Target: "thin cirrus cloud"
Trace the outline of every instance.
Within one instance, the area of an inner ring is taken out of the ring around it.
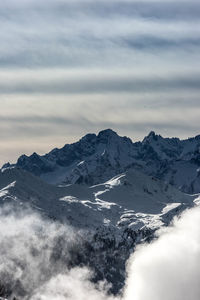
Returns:
[[[134,1],[121,2],[119,1],[115,2],[81,1],[77,2],[65,1],[50,1],[50,3],[29,2],[25,5],[23,1],[15,1],[15,5],[10,3],[2,5],[0,17],[0,24],[2,29],[0,35],[1,42],[0,63],[3,67],[8,66],[30,67],[41,66],[45,67],[58,66],[74,67],[81,66],[95,66],[97,65],[105,67],[108,63],[114,66],[116,65],[127,66],[129,62],[135,63],[139,58],[137,52],[145,49],[150,54],[157,54],[161,58],[169,52],[178,50],[183,47],[182,51],[189,51],[198,52],[199,42],[199,27],[200,5],[196,2],[186,3],[188,2],[163,2],[143,2],[139,3]],[[159,53],[161,46],[164,53]],[[136,61],[130,56],[137,56]],[[121,56],[124,61],[119,60]],[[114,53],[114,59],[111,57]]]
[[[179,0],[173,1],[139,1],[129,0],[125,1],[63,0],[56,1],[8,0],[0,3],[0,38],[1,44],[0,57],[1,149],[2,164],[5,160],[15,160],[19,153],[38,151],[43,153],[53,147],[76,140],[89,131],[94,132],[110,126],[122,135],[128,135],[135,140],[141,139],[152,129],[166,136],[177,136],[184,138],[198,134],[199,128],[196,115],[200,112],[199,101],[199,82],[200,24],[200,2]],[[186,113],[180,115],[180,108]]]
[[[10,76],[11,81],[6,78],[2,78],[0,85],[0,94],[54,94],[81,94],[114,93],[136,93],[153,92],[155,93],[163,91],[169,92],[172,90],[185,90],[200,91],[200,77],[198,73],[185,75],[171,75],[171,77],[159,77],[155,76],[147,77],[143,76],[143,78],[134,76],[130,73],[120,75],[120,71],[117,75],[113,73],[108,74],[105,72],[100,74],[92,72],[79,74],[73,78],[69,73],[64,76],[48,76],[48,78],[43,78],[40,74],[40,72],[37,72],[29,78],[24,77],[18,78],[17,73],[16,76]]]

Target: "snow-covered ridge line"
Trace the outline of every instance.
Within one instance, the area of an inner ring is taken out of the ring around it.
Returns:
[[[122,137],[110,129],[101,131],[99,134],[88,134],[75,143],[67,145],[60,149],[54,149],[48,153],[41,156],[34,152],[31,156],[22,155],[14,166],[16,166],[28,171],[48,182],[54,184],[80,184],[95,185],[104,182],[117,175],[130,169],[136,169],[154,177],[165,181],[175,186],[182,191],[192,194],[200,192],[200,135],[185,140],[181,140],[177,138],[164,138],[152,131],[142,142],[133,142],[129,137]],[[3,168],[11,166],[7,164]]]

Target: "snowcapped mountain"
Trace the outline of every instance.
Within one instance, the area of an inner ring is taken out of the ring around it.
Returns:
[[[144,173],[165,181],[173,185],[183,191],[191,194],[200,192],[200,135],[186,140],[180,140],[177,138],[165,138],[152,132],[141,142],[133,143],[128,137],[119,137],[116,132],[109,129],[99,132],[99,135],[92,134],[88,134],[74,144],[66,145],[60,149],[55,149],[48,153],[42,156],[34,153],[30,156],[22,155],[17,161],[16,166],[28,171],[40,177],[48,183],[59,184],[83,184],[92,185],[101,183],[117,175],[130,169],[137,169]],[[4,167],[10,165],[6,164]]]
[[[76,227],[94,229],[100,226],[111,226],[119,230],[125,225],[135,230],[140,229],[144,227],[155,228],[166,222],[166,215],[175,208],[180,210],[186,207],[193,205],[193,200],[197,197],[184,194],[173,187],[153,177],[148,176],[136,170],[130,170],[115,177],[104,183],[92,186],[74,184],[66,186],[57,186],[49,184],[28,172],[16,167],[12,167],[1,170],[0,175],[0,204],[13,203],[20,205],[31,205],[32,208],[38,210],[46,215],[59,220],[67,222]]]
[[[77,249],[77,264],[90,266],[95,272],[95,280],[105,279],[112,284],[111,293],[117,293],[123,287],[126,261],[138,243],[151,240],[154,236],[154,232],[162,226],[168,225],[174,216],[186,209],[199,203],[199,195],[191,195],[200,191],[199,171],[200,157],[200,136],[182,141],[176,138],[164,138],[152,132],[141,142],[133,143],[128,137],[120,137],[113,131],[109,129],[102,131],[97,135],[89,134],[76,143],[67,145],[60,149],[55,149],[43,156],[34,153],[30,156],[22,155],[15,165],[5,164],[0,171],[0,207],[9,204],[16,209],[20,207],[30,207],[45,217],[68,224],[85,233],[81,247],[81,252]]]
[[[49,183],[62,183],[63,181],[66,183],[83,183],[93,184],[102,182],[122,172],[122,170],[130,164],[130,156],[133,152],[133,144],[130,139],[123,137],[119,137],[116,133],[111,130],[107,130],[100,132],[97,136],[94,134],[88,134],[82,138],[79,142],[70,145],[66,145],[61,149],[55,149],[43,156],[40,156],[34,152],[30,157],[24,155],[19,158],[16,165],[38,176],[40,176]]]
[[[200,159],[200,135],[195,137],[184,140],[180,140],[177,138],[164,138],[152,132],[143,140],[142,145],[144,155],[142,159],[145,163],[145,169],[149,175],[151,174],[175,186],[184,192],[192,194],[200,192],[200,179],[199,175]]]

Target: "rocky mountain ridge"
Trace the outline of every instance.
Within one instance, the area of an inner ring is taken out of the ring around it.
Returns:
[[[130,138],[125,137],[121,137],[111,129],[101,131],[99,134],[88,134],[75,143],[67,145],[60,149],[54,149],[48,153],[41,156],[34,152],[31,156],[22,155],[14,165],[32,173],[49,183],[58,184],[83,184],[92,185],[101,183],[117,175],[130,169],[135,169],[152,176],[167,182],[173,185],[184,192],[192,194],[200,192],[200,135],[185,140],[181,140],[177,138],[165,138],[152,132],[140,142],[132,142]],[[4,167],[9,166],[7,163]]]

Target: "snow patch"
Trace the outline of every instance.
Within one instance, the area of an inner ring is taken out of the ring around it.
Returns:
[[[174,209],[180,206],[182,204],[180,203],[169,203],[171,204],[167,204],[164,208],[163,207],[162,214],[165,214],[169,212],[169,211]]]

